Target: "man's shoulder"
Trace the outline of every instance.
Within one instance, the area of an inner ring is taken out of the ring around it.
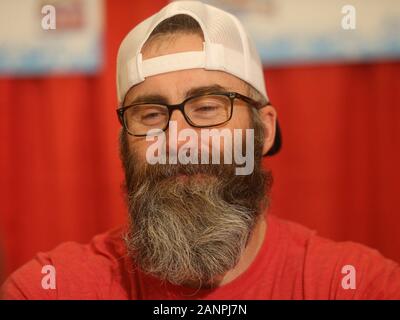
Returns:
[[[83,244],[71,241],[61,243],[61,244],[51,251],[47,253],[51,258],[60,262],[71,264],[71,259],[75,260],[75,259],[79,260],[80,264],[103,263],[109,264],[118,261],[125,253],[125,246],[123,240],[125,228],[119,227],[97,235],[93,237],[89,243]]]
[[[305,295],[310,297],[323,296],[334,299],[340,299],[357,298],[361,299],[376,298],[389,298],[394,297],[400,300],[400,268],[397,263],[383,256],[379,251],[362,244],[350,241],[335,241],[319,236],[315,231],[297,223],[274,217],[274,223],[280,231],[281,240],[286,241],[287,255],[293,258],[292,261],[301,262],[302,273]]]
[[[291,221],[274,216],[270,217],[273,222],[275,228],[279,229],[280,237],[290,243],[290,245],[302,249],[306,255],[311,255],[321,259],[326,259],[327,256],[342,257],[347,258],[355,255],[358,259],[362,259],[366,257],[382,257],[379,251],[363,244],[351,241],[335,241],[323,236],[318,235],[316,231],[296,222]]]
[[[89,243],[83,244],[71,241],[62,243],[49,252],[40,252],[30,261],[14,272],[5,282],[2,288],[2,293],[5,299],[67,299],[73,297],[92,299],[99,298],[98,294],[104,292],[104,288],[112,287],[111,283],[119,276],[117,271],[123,262],[126,255],[125,247],[123,242],[124,228],[118,228],[96,235]]]

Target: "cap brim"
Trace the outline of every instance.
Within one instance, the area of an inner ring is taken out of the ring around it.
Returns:
[[[276,154],[280,151],[282,144],[282,135],[281,130],[279,124],[279,123],[277,120],[276,127],[276,132],[274,142],[272,146],[269,151],[264,155],[267,156],[271,156]]]

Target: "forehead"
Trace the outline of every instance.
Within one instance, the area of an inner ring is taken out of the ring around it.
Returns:
[[[128,92],[125,98],[125,105],[135,100],[138,96],[147,95],[163,95],[169,103],[176,103],[185,98],[190,90],[194,88],[211,86],[216,85],[226,88],[227,91],[235,91],[246,95],[246,85],[244,81],[230,74],[221,71],[207,70],[199,68],[197,69],[191,69],[175,71],[151,76],[147,77],[144,81],[132,87]],[[201,51],[203,47],[203,39],[199,35],[191,34],[177,34],[177,35],[158,38],[144,46],[142,52],[144,60],[154,57],[167,54],[189,51]]]

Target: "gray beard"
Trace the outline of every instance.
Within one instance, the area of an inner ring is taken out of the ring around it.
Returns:
[[[121,156],[125,171],[127,200],[130,219],[130,226],[125,241],[128,251],[136,266],[144,272],[176,285],[211,287],[215,286],[215,280],[236,266],[245,248],[257,221],[268,205],[268,195],[272,182],[271,172],[261,170],[261,156],[256,159],[253,173],[247,176],[238,176],[234,174],[235,165],[200,165],[154,165],[140,164],[137,155],[129,149],[126,134],[121,132]]]

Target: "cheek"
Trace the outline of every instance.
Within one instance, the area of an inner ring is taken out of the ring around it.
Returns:
[[[219,139],[219,144],[215,145],[211,145],[210,140],[205,144],[210,148],[219,148],[220,153],[224,152],[225,148],[228,148],[228,153],[234,153],[238,143],[242,145],[244,140],[246,142],[246,133],[247,135],[246,129],[251,128],[251,116],[249,108],[245,106],[239,106],[234,108],[231,120],[222,127],[218,129],[229,129],[231,132],[231,137],[232,139],[229,144],[225,144],[225,139]],[[238,131],[240,141],[235,137],[235,129],[242,129]]]
[[[229,127],[233,129],[244,129],[251,128],[251,111],[249,107],[243,106],[240,105],[233,108],[233,112],[232,117],[229,123],[228,124]]]
[[[153,142],[148,141],[144,138],[135,137],[129,136],[128,140],[129,146],[130,151],[135,153],[139,160],[140,161],[145,161],[146,157],[146,153],[148,146]]]

